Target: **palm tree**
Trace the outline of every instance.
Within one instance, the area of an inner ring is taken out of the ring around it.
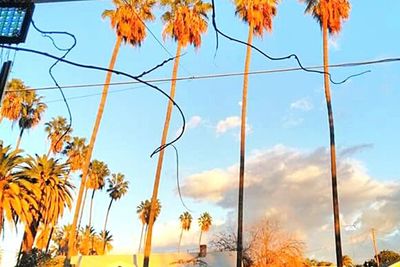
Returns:
[[[324,79],[325,95],[329,123],[330,143],[331,172],[333,207],[336,254],[337,266],[342,266],[342,253],[340,229],[339,206],[337,183],[336,156],[334,129],[334,123],[331,99],[330,90],[329,71],[328,64],[329,66],[328,49],[328,31],[332,34],[339,33],[341,29],[342,21],[349,17],[350,7],[348,0],[335,1],[321,0],[303,0],[307,3],[306,12],[311,13],[317,20],[322,28],[323,50]]]
[[[15,123],[19,119],[21,112],[22,104],[27,95],[34,93],[32,90],[28,90],[29,88],[24,84],[22,80],[18,79],[13,79],[7,83],[5,93],[1,104],[0,111],[0,123],[3,118],[8,119]]]
[[[25,97],[23,99],[21,107],[20,114],[18,121],[19,129],[20,127],[20,132],[19,136],[17,140],[16,149],[19,148],[22,136],[25,130],[30,129],[35,126],[40,122],[42,115],[47,108],[46,104],[42,102],[43,97],[37,95],[34,91],[29,91],[32,93],[24,93]]]
[[[147,235],[147,232],[149,221],[151,205],[151,201],[147,200],[144,201],[140,201],[142,202],[137,206],[137,210],[136,211],[142,224],[142,226],[139,245],[138,252],[139,253],[140,253],[143,235],[144,229],[146,225],[146,229],[145,231]],[[156,220],[160,213],[161,209],[161,204],[159,199],[157,199],[156,206],[155,220]]]
[[[108,69],[113,69],[116,61],[120,46],[122,41],[127,42],[134,46],[141,45],[146,36],[146,27],[144,22],[154,20],[154,16],[151,11],[156,1],[154,0],[112,0],[116,8],[115,10],[105,10],[102,15],[104,17],[109,17],[111,21],[111,26],[115,29],[117,36],[117,40],[113,50],[112,56],[109,65]],[[108,71],[106,78],[95,122],[88,149],[88,154],[84,164],[81,184],[78,194],[76,207],[74,213],[73,221],[71,231],[75,232],[78,220],[79,213],[82,201],[83,194],[93,149],[99,128],[105,105],[112,73]],[[74,237],[72,237],[69,242],[69,248],[73,248],[74,241]],[[68,252],[66,263],[68,266],[70,259],[70,255]]]
[[[70,128],[67,122],[66,118],[59,116],[44,124],[46,125],[45,126],[45,130],[48,134],[47,138],[49,139],[51,143],[50,148],[47,155],[48,156],[52,153],[56,154],[61,152],[64,145],[64,143],[69,141],[71,137],[70,134],[72,132],[72,128]]]
[[[85,138],[76,137],[72,137],[72,141],[67,142],[67,144],[65,148],[62,153],[66,155],[67,155],[68,159],[67,162],[69,163],[70,167],[70,171],[73,171],[82,170],[83,166],[83,162],[85,161],[88,149]]]
[[[184,229],[185,231],[189,231],[191,226],[192,219],[192,215],[188,212],[187,211],[180,215],[179,220],[180,218],[181,228],[180,238],[179,241],[178,252],[180,252],[181,242]]]
[[[97,255],[103,255],[112,250],[113,247],[111,243],[113,241],[113,237],[110,233],[110,231],[106,230],[108,231],[101,231],[97,237],[96,236],[95,244],[96,250],[95,250]]]
[[[175,98],[176,80],[180,58],[181,49],[192,43],[198,49],[201,45],[201,35],[206,32],[208,24],[207,21],[207,14],[212,8],[211,4],[205,3],[201,0],[161,0],[161,4],[169,8],[169,10],[163,14],[162,18],[165,24],[163,35],[164,37],[168,36],[173,38],[177,43],[176,57],[174,63],[172,75],[171,90],[169,96],[173,99]],[[144,267],[149,267],[149,258],[151,247],[152,232],[155,215],[155,210],[158,191],[164,154],[164,150],[160,150],[159,154],[151,202],[151,208],[148,232],[146,239],[144,257]],[[173,102],[169,100],[161,141],[161,146],[165,146],[166,142],[172,110]]]
[[[29,156],[25,166],[23,166],[21,171],[17,175],[36,182],[40,190],[40,196],[38,199],[38,209],[33,211],[33,221],[26,228],[23,243],[23,251],[28,252],[32,249],[33,243],[37,235],[40,223],[44,226],[40,229],[49,229],[51,225],[55,225],[59,218],[63,216],[64,210],[66,208],[71,208],[72,204],[72,192],[73,186],[69,181],[67,177],[68,165],[64,163],[60,163],[52,158],[48,158],[46,155],[40,156],[37,155],[34,157]],[[40,238],[43,239],[48,240],[48,230],[40,233]],[[44,248],[44,246],[39,248]]]
[[[93,190],[92,191],[90,206],[89,219],[88,225],[91,227],[92,214],[95,192],[98,190],[102,190],[105,184],[105,179],[110,175],[110,171],[108,168],[107,164],[102,161],[97,160],[93,160],[91,163],[88,175],[88,179],[86,187]]]
[[[26,161],[20,154],[21,150],[12,150],[10,146],[3,146],[2,142],[0,142],[0,233],[2,232],[5,220],[16,224],[18,220],[28,226],[33,220],[32,210],[37,210],[38,206],[37,199],[40,199],[40,191],[38,186],[31,180],[17,175],[17,169]]]
[[[212,218],[209,214],[208,212],[204,212],[198,219],[198,222],[200,229],[199,245],[201,245],[201,240],[203,231],[204,232],[208,232],[212,224]]]
[[[253,39],[253,34],[262,37],[264,30],[268,31],[272,31],[272,20],[276,13],[278,0],[260,0],[256,1],[250,0],[235,0],[234,3],[236,7],[236,14],[245,22],[249,25],[248,36],[244,71],[241,116],[240,154],[239,181],[238,206],[237,254],[237,267],[242,266],[243,252],[243,212],[244,190],[245,157],[246,126],[247,108],[248,80],[248,75],[251,57],[251,46]]]
[[[116,174],[112,174],[111,178],[108,178],[108,186],[107,193],[109,193],[110,198],[110,202],[107,210],[103,231],[102,239],[105,241],[105,236],[103,235],[107,232],[106,229],[108,218],[112,203],[117,200],[119,199],[127,193],[129,185],[128,186],[129,182],[125,181],[125,177],[122,173],[118,173]],[[106,243],[104,242],[103,245],[103,249],[105,252],[105,249]]]
[[[343,267],[353,267],[354,265],[352,260],[350,256],[346,255],[344,255],[342,259],[343,265]]]
[[[93,240],[96,236],[95,228],[88,226],[85,227],[80,229],[79,237],[80,235],[79,250],[80,254],[84,255],[88,255],[92,254],[92,251],[93,247],[91,244]]]

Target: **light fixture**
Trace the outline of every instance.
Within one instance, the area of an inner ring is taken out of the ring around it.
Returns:
[[[25,41],[28,30],[32,17],[34,6],[33,2],[24,0],[0,0],[0,44],[15,44],[22,43]]]

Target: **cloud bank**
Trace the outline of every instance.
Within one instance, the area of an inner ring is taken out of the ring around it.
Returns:
[[[276,146],[271,149],[255,153],[247,158],[245,184],[245,224],[249,225],[265,216],[280,220],[284,227],[306,240],[308,255],[333,260],[335,254],[334,250],[330,168],[329,151],[320,148],[310,152],[306,152],[283,146]],[[346,149],[338,159],[338,175],[343,248],[345,254],[350,254],[351,249],[358,244],[356,258],[365,259],[373,257],[369,237],[369,232],[371,228],[377,229],[385,248],[390,249],[391,244],[396,244],[400,239],[400,186],[399,182],[389,182],[381,181],[369,175],[365,167],[358,161],[350,157],[359,150],[355,147],[354,149]],[[228,167],[207,170],[186,177],[182,190],[185,196],[201,201],[210,202],[227,210],[229,219],[233,224],[236,219],[238,173],[238,165],[233,165]],[[354,225],[350,231],[348,225]],[[367,239],[369,246],[364,246]],[[358,146],[362,149],[366,146]]]

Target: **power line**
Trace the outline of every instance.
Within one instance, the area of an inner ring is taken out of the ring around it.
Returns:
[[[329,65],[330,68],[340,68],[361,66],[381,64],[391,63],[395,62],[400,61],[400,57],[395,57],[391,58],[387,58],[375,60],[368,60],[335,64]],[[242,76],[246,73],[242,72],[233,72],[229,73],[224,73],[210,74],[191,76],[184,76],[175,78],[177,81],[192,80],[210,79],[231,77],[238,76]],[[299,67],[291,67],[289,68],[284,68],[267,70],[251,71],[247,73],[250,75],[256,75],[278,73],[290,72],[299,71],[303,69]],[[86,84],[68,85],[62,87],[65,89],[80,88],[101,87],[105,85],[104,83],[90,83]],[[170,78],[159,78],[155,79],[143,80],[148,83],[153,83],[168,82],[173,80]],[[108,84],[111,86],[117,86],[124,85],[137,84],[141,82],[135,81],[128,81],[126,82],[115,82]],[[39,91],[59,89],[54,86],[47,86],[34,89],[25,89],[28,90],[34,90]],[[317,66],[313,66],[305,67],[308,69],[321,69],[323,68],[322,64]],[[13,92],[13,90],[8,90],[5,92]]]

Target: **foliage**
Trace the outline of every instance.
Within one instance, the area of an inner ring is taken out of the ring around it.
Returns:
[[[71,131],[72,133],[72,128],[70,128],[65,117],[57,116],[50,121],[46,123],[45,124],[45,130],[48,134],[47,138],[49,139],[51,143],[50,150],[51,152],[55,153],[59,153],[63,150],[64,143],[70,141],[71,136],[70,135]]]
[[[256,35],[262,36],[264,30],[271,32],[272,30],[272,18],[276,15],[277,11],[276,7],[279,1],[280,0],[233,0],[236,7],[235,13],[244,21],[253,27],[253,30]]]
[[[323,18],[326,17],[327,21],[327,26],[330,33],[337,33],[341,31],[342,20],[348,19],[351,7],[348,0],[333,1],[325,0],[303,0],[307,3],[306,12],[311,13],[315,19],[316,18],[322,28],[323,23]]]
[[[65,148],[62,153],[68,157],[68,162],[70,166],[70,170],[73,171],[81,170],[83,167],[83,163],[84,163],[87,152],[88,146],[87,147],[85,138],[74,137],[73,136],[72,141],[68,142]]]
[[[161,0],[161,5],[168,7],[169,10],[162,15],[162,19],[165,24],[163,35],[164,38],[168,36],[171,37],[181,45],[186,46],[189,44],[193,44],[197,49],[201,44],[201,35],[207,31],[208,24],[207,21],[207,13],[212,9],[212,5],[199,0]]]
[[[148,225],[149,221],[151,205],[151,201],[149,200],[144,200],[146,201],[141,201],[141,203],[137,206],[137,210],[136,211],[143,225],[145,224]],[[159,215],[161,211],[162,206],[159,199],[157,199],[156,205],[155,220]]]
[[[102,13],[103,18],[108,17],[110,18],[112,28],[114,28],[116,32],[118,37],[123,39],[125,43],[128,42],[134,46],[139,45],[139,47],[146,37],[146,27],[145,22],[149,21],[153,21],[155,18],[151,10],[155,4],[157,0],[113,0],[114,5],[116,6],[116,10],[106,10]]]
[[[39,229],[39,236],[37,236],[36,245],[39,248],[45,248],[49,235],[51,229],[50,225],[55,225],[64,212],[64,208],[71,208],[72,204],[72,191],[74,187],[67,178],[68,165],[47,157],[46,155],[40,156],[37,155],[34,157],[29,156],[25,165],[18,174],[17,176],[34,181],[39,188],[40,192],[40,198],[38,198],[38,209],[32,211],[34,218],[33,222],[29,226],[32,236],[27,236],[23,239],[27,246],[24,249],[30,250],[36,237],[36,234]],[[42,224],[40,228],[38,227]]]
[[[3,146],[3,142],[0,142],[0,232],[2,231],[4,219],[11,222],[17,223],[18,220],[26,224],[33,222],[33,217],[32,210],[38,210],[38,204],[37,199],[39,199],[40,193],[40,189],[30,178],[18,175],[17,169],[22,167],[20,166],[27,161],[20,154],[21,150],[12,150],[10,146]]]
[[[182,214],[181,214],[179,218],[181,223],[181,229],[184,230],[189,231],[191,226],[192,219],[192,215],[188,212],[187,211]]]

